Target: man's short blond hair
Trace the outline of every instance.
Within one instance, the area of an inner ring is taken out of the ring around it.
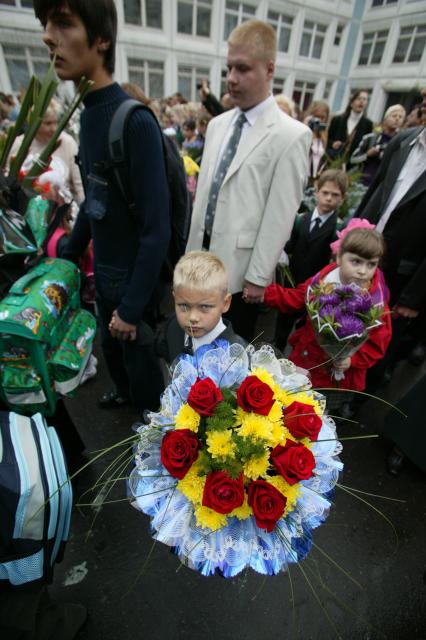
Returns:
[[[173,288],[175,292],[180,287],[186,287],[201,292],[209,292],[214,290],[218,290],[226,295],[229,289],[228,280],[228,276],[226,268],[222,261],[214,254],[204,251],[192,251],[180,258],[175,268],[173,278]]]
[[[232,31],[228,39],[228,45],[237,48],[242,47],[246,49],[250,49],[254,58],[266,64],[271,61],[276,62],[277,42],[276,33],[271,25],[262,21],[253,19],[242,23]]]

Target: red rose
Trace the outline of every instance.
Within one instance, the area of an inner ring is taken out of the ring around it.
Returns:
[[[260,380],[257,376],[252,375],[247,377],[240,386],[237,392],[237,401],[240,407],[241,407],[248,412],[254,412],[265,416],[269,414],[274,402],[273,393],[272,389],[265,383]]]
[[[189,393],[187,401],[190,406],[198,413],[203,416],[212,416],[215,408],[223,399],[222,392],[210,378],[206,378],[202,380],[198,379],[192,386]]]
[[[244,487],[242,474],[236,479],[232,479],[226,472],[220,471],[214,471],[207,476],[204,489],[202,505],[208,507],[221,514],[228,514],[234,509],[241,506],[244,501]]]
[[[183,430],[170,431],[165,434],[162,440],[161,449],[161,461],[171,476],[180,479],[184,477],[198,456],[198,451],[201,445],[195,433],[188,429],[181,429]]]
[[[283,515],[287,501],[287,498],[272,485],[264,480],[257,480],[250,483],[248,489],[248,504],[252,507],[256,522],[258,527],[264,529],[269,533],[273,530],[277,522]]]
[[[287,440],[285,446],[278,445],[272,450],[270,458],[273,465],[278,473],[283,476],[288,483],[292,485],[302,480],[309,479],[313,474],[312,472],[316,465],[315,459],[311,451],[302,444],[297,443],[291,440]]]
[[[302,438],[307,437],[312,441],[316,441],[322,425],[322,420],[316,414],[313,406],[296,401],[295,401],[283,410],[284,422],[285,425],[292,435],[297,438]]]

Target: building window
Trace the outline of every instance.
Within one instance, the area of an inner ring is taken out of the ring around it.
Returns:
[[[151,28],[162,29],[162,0],[123,0],[124,14],[125,23],[138,25]]]
[[[314,96],[316,85],[315,83],[303,81],[295,81],[292,97],[295,103],[299,106],[302,111],[304,111],[308,108],[312,101]]]
[[[186,66],[187,65],[178,65],[178,90],[187,100],[194,101],[198,101],[198,92],[197,85],[201,84],[202,80],[208,79],[211,71],[207,68]]]
[[[151,98],[162,98],[164,95],[164,66],[162,62],[158,62],[129,57],[128,58],[128,72],[129,82],[136,84],[138,86],[144,91],[145,95]]]
[[[46,48],[34,46],[25,47],[3,44],[3,51],[12,89],[14,92],[18,92],[21,88],[27,85],[31,75],[44,76],[50,64]]]
[[[400,31],[400,35],[394,56],[393,61],[395,63],[419,62],[421,59],[426,46],[426,24],[407,27],[401,27]]]
[[[388,29],[374,32],[364,33],[363,40],[358,65],[380,64],[386,44],[388,33]]]
[[[327,29],[326,25],[320,24],[305,20],[303,30],[299,53],[302,56],[310,58],[321,59],[322,51],[325,35]]]
[[[333,81],[329,80],[327,80],[324,85],[323,98],[324,100],[328,100],[330,97],[331,92],[333,84]]]
[[[277,37],[278,51],[282,52],[287,53],[289,49],[290,38],[291,34],[291,30],[293,22],[293,17],[273,11],[268,11],[268,20],[277,32]]]
[[[232,30],[241,23],[254,17],[256,13],[256,8],[252,5],[241,2],[226,0],[225,13],[224,40],[227,40]]]
[[[193,36],[210,37],[212,5],[212,0],[179,0],[178,5],[178,32],[188,34]]]
[[[12,6],[24,8],[33,9],[33,1],[31,0],[0,0],[0,5],[3,5]]]
[[[283,93],[284,89],[284,78],[274,77],[273,80],[272,91],[273,95],[275,95]]]
[[[336,30],[334,40],[333,42],[334,46],[340,46],[341,41],[344,28],[344,25],[342,24],[338,24],[336,28]]]
[[[397,0],[372,0],[372,7],[378,7],[385,6],[393,4],[395,4],[399,1]]]

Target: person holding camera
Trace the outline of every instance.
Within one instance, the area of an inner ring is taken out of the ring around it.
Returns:
[[[353,165],[363,163],[363,168],[362,181],[364,185],[369,186],[376,174],[383,156],[384,150],[391,140],[403,125],[406,115],[406,111],[402,105],[397,104],[388,108],[384,115],[382,127],[370,133],[363,136],[360,143],[351,156],[350,161]]]
[[[305,114],[304,123],[311,128],[313,135],[309,156],[309,186],[312,186],[314,182],[324,167],[324,157],[326,146],[326,134],[330,111],[328,104],[323,101],[314,101],[310,106]]]

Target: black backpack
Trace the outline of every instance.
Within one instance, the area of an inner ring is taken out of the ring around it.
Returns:
[[[131,213],[135,206],[126,162],[125,135],[127,124],[133,112],[137,109],[142,109],[151,114],[161,133],[170,198],[171,216],[171,239],[166,261],[169,275],[173,272],[174,267],[179,259],[185,252],[191,217],[191,199],[186,184],[186,176],[183,161],[173,141],[163,133],[155,115],[149,108],[138,101],[130,98],[120,105],[114,114],[110,124],[108,138],[108,158],[106,165],[112,174],[124,200],[127,204]]]

